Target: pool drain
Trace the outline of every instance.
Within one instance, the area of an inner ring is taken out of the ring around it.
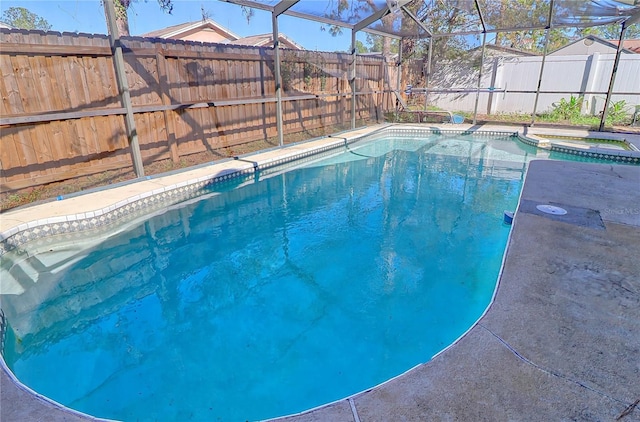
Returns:
[[[536,209],[542,212],[547,214],[558,215],[563,215],[567,214],[567,211],[563,208],[551,205],[548,205],[544,204],[542,205],[538,205],[537,204]]]

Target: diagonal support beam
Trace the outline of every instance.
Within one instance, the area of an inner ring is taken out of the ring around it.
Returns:
[[[273,13],[277,16],[281,15],[297,3],[300,1],[298,0],[282,0],[274,6],[273,11]]]
[[[483,33],[487,34],[486,33],[487,29],[483,13],[478,1],[479,0],[475,0],[475,4],[483,29]]]
[[[388,6],[384,6],[383,8],[364,19],[355,24],[353,28],[354,31],[357,32],[370,25],[390,13],[390,10]]]
[[[432,38],[433,36],[431,32],[422,21],[405,6],[400,7],[402,8],[403,12],[409,16],[423,31],[425,31],[429,38]]]
[[[274,11],[274,7],[266,4],[258,3],[254,1],[248,0],[219,0],[221,1],[251,8],[272,12]]]
[[[633,24],[638,23],[640,20],[640,11],[639,11],[634,14],[628,19],[626,21],[626,25],[629,26]]]

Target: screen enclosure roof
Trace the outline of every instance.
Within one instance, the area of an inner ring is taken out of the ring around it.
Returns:
[[[397,38],[423,38],[496,32],[543,29],[558,27],[586,27],[626,22],[630,24],[640,20],[640,0],[431,0],[220,0],[246,7],[269,11],[277,15],[284,14],[319,22],[327,25]]]

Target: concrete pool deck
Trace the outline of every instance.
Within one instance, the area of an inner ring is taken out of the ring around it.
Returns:
[[[512,420],[607,420],[636,421],[640,420],[640,314],[640,167],[634,166],[548,161],[531,162],[515,217],[495,300],[481,320],[456,343],[426,363],[378,387],[326,406],[279,420],[284,421],[339,421]],[[93,419],[61,409],[17,386],[3,366],[0,376],[0,421],[79,421]],[[1,232],[29,221],[53,218],[45,203],[41,211],[19,210],[1,216]],[[67,213],[89,212],[97,207],[96,201],[83,194],[85,204],[80,200]],[[537,211],[536,204],[555,204],[569,211],[565,216],[550,215]],[[635,145],[640,146],[640,137],[625,135]],[[446,125],[442,129],[466,129],[458,125]],[[503,130],[494,126],[479,130]],[[113,202],[117,197],[106,198]]]

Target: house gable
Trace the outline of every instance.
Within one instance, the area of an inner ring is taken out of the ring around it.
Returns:
[[[153,38],[174,39],[205,42],[224,43],[237,40],[239,36],[211,19],[195,21],[169,27],[143,34],[142,37]]]
[[[615,54],[617,50],[617,42],[615,43],[600,38],[592,35],[587,36],[579,39],[548,54],[551,55],[590,55],[595,53],[606,54]],[[632,53],[632,51],[623,48],[623,53]]]

